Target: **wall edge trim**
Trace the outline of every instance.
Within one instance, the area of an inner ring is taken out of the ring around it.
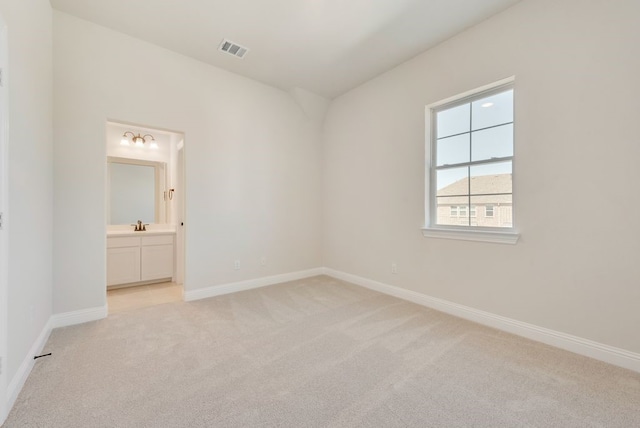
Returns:
[[[184,292],[184,300],[188,302],[232,293],[254,289],[277,284],[311,277],[324,274],[324,268],[314,268],[311,269],[275,275],[242,281],[218,285]]]
[[[105,304],[104,306],[85,309],[56,314],[55,313],[51,318],[52,329],[63,327],[99,320],[107,317],[108,311],[108,306]]]
[[[18,397],[36,362],[34,357],[42,352],[52,330],[52,318],[51,316],[32,345],[20,366],[7,387],[7,399],[5,404],[6,414],[0,415],[0,423],[3,423],[13,407]]]
[[[552,346],[584,356],[640,373],[640,354],[587,339],[494,314],[416,292],[329,268],[325,268],[324,273],[329,276],[408,301],[464,319]]]

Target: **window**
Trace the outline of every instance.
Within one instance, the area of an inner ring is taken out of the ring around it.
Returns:
[[[450,216],[453,217],[457,217],[458,215],[458,207],[456,206],[451,206],[450,209]]]
[[[494,217],[494,206],[492,205],[487,205],[485,208],[485,217]]]
[[[512,78],[499,84],[448,101],[435,104],[428,109],[430,124],[430,144],[431,161],[429,167],[429,222],[425,231],[443,229],[453,232],[457,230],[471,232],[503,232],[498,235],[511,234],[517,238],[513,230],[513,189],[512,184],[514,153],[514,93]],[[485,206],[485,217],[477,217],[477,206]],[[500,216],[494,215],[494,206],[500,206]],[[454,219],[454,206],[456,215]]]

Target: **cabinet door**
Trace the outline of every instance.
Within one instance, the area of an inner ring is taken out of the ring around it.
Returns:
[[[142,246],[141,280],[145,281],[158,279],[169,278],[173,277],[174,254],[173,249],[173,245],[153,245],[149,246]]]
[[[107,248],[107,286],[116,285],[140,281],[140,247],[115,248]]]

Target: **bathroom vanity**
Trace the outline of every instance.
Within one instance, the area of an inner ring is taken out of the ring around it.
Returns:
[[[175,231],[166,230],[137,232],[120,230],[107,232],[107,287],[116,287],[168,281],[175,281]]]

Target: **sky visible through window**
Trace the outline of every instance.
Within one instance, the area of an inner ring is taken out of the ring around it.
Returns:
[[[437,166],[452,165],[474,161],[513,156],[513,90],[501,93],[450,109],[438,112],[437,117]],[[439,170],[437,176],[437,189],[439,190],[469,176],[469,170],[467,166]],[[505,162],[471,167],[471,176],[501,174],[510,174],[512,170],[511,162]]]

